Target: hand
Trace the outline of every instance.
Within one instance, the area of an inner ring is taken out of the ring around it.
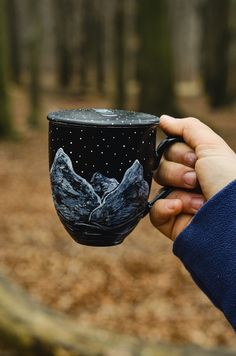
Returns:
[[[192,218],[202,205],[225,186],[236,178],[236,155],[223,139],[207,126],[195,118],[175,119],[164,114],[160,121],[160,126],[165,133],[170,135],[183,137],[184,143],[176,143],[168,149],[154,177],[157,182],[164,186],[172,186],[180,188],[170,194],[167,199],[163,199],[158,201],[151,210],[150,217],[152,224],[168,237],[174,240],[177,236],[190,222]],[[198,188],[198,194],[193,191],[194,188]]]

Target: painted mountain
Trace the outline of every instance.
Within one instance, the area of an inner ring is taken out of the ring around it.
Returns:
[[[94,173],[90,182],[75,173],[69,156],[59,147],[50,171],[52,191],[55,207],[61,220],[70,234],[76,241],[84,243],[84,238],[90,244],[103,244],[103,239],[119,240],[125,237],[135,227],[147,205],[147,200],[149,192],[149,188],[148,184],[143,177],[143,168],[138,159],[128,168],[123,177],[122,181],[119,184],[116,179],[107,177],[98,172]]]

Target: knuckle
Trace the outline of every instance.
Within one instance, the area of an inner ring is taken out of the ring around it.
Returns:
[[[198,125],[200,122],[200,120],[194,117],[191,117],[187,118],[189,124],[192,125]]]

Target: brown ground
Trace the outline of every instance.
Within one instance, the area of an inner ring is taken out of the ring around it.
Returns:
[[[122,245],[112,248],[95,248],[78,245],[68,236],[59,222],[52,203],[48,176],[46,119],[40,132],[30,132],[25,129],[22,119],[26,114],[25,100],[23,94],[15,90],[12,97],[15,104],[14,109],[18,124],[25,138],[17,143],[4,142],[0,144],[0,229],[1,235],[0,266],[9,276],[27,289],[31,295],[50,306],[71,315],[81,321],[104,328],[138,336],[157,341],[182,343],[191,342],[205,346],[222,345],[236,346],[235,334],[220,312],[215,309],[204,295],[194,284],[184,268],[171,251],[172,244],[152,227],[148,219],[143,220],[131,235]],[[236,108],[218,112],[209,112],[204,101],[199,99],[183,100],[185,111],[199,116],[211,123],[235,149]],[[44,113],[63,107],[82,106],[105,106],[105,101],[76,102],[72,99],[63,101],[53,97],[44,101]]]

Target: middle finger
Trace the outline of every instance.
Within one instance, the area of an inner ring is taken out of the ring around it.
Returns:
[[[158,182],[157,183],[163,186],[171,186],[183,188],[192,189],[196,187],[197,185],[197,181],[196,172],[191,168],[179,163],[167,161],[168,160],[163,159],[154,175],[154,179]]]
[[[180,142],[174,144],[169,147],[164,156],[166,160],[171,161],[189,166],[190,167],[194,168],[195,164],[197,158],[195,153],[194,150],[185,143]]]

